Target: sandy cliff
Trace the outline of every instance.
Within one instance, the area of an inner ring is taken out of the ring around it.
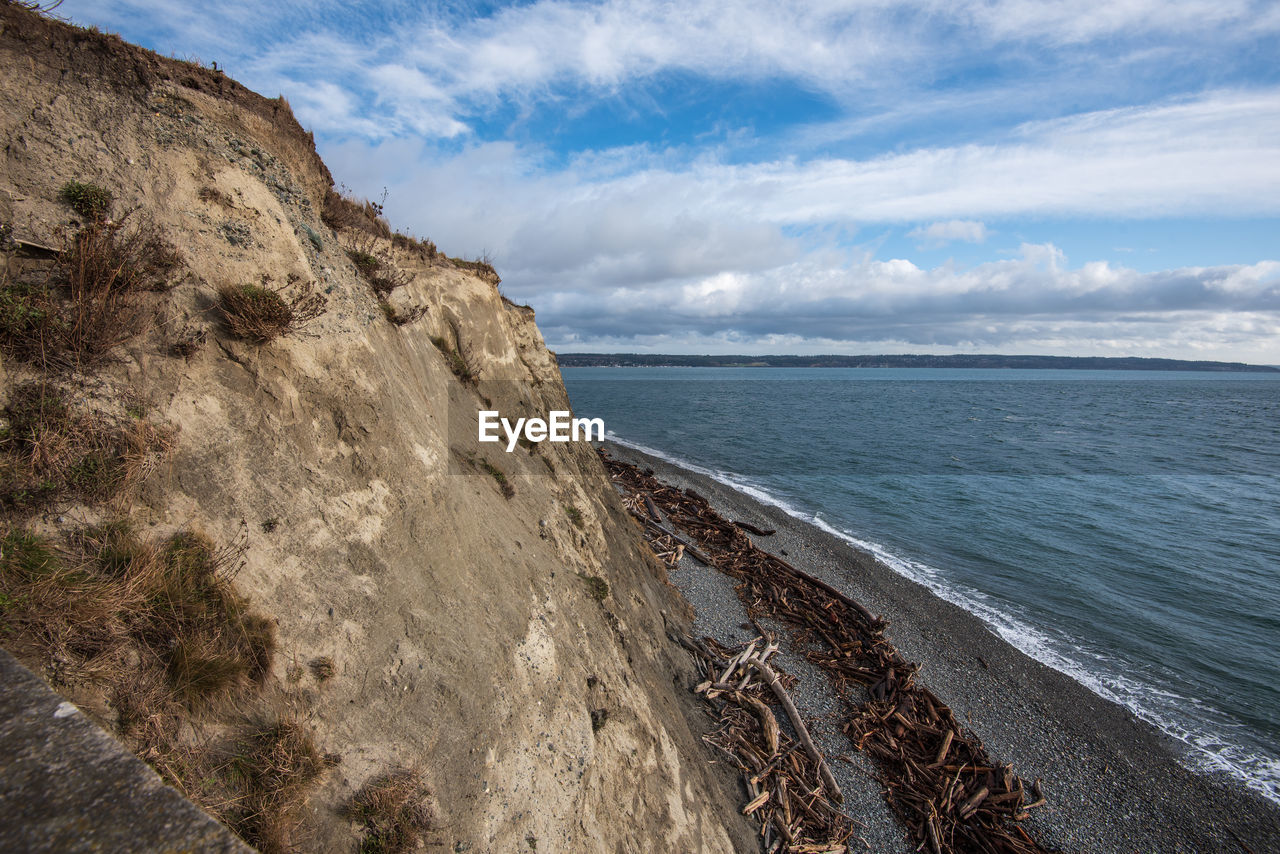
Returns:
[[[482,406],[527,415],[567,406],[560,375],[529,310],[506,302],[495,286],[416,241],[390,240],[369,208],[325,200],[333,181],[283,99],[264,99],[221,75],[2,5],[0,11],[0,116],[6,148],[0,163],[0,221],[12,228],[5,283],[49,276],[58,263],[39,246],[58,247],[91,224],[60,197],[67,181],[84,181],[114,194],[108,217],[125,217],[124,232],[150,221],[179,257],[158,288],[138,295],[139,331],[95,361],[49,362],[11,350],[4,358],[4,395],[32,382],[54,383],[76,416],[143,420],[167,440],[146,473],[104,499],[70,489],[5,506],[4,529],[33,531],[70,553],[86,530],[124,517],[141,540],[154,543],[191,529],[242,551],[234,588],[275,626],[276,640],[261,680],[206,706],[188,703],[179,746],[234,752],[238,715],[289,715],[327,756],[291,837],[305,850],[353,850],[363,829],[343,808],[364,784],[397,769],[417,769],[430,791],[429,851],[727,851],[750,844],[729,785],[709,770],[687,686],[691,665],[664,633],[687,618],[587,446],[545,444],[509,453],[475,441],[475,411]],[[126,743],[115,670],[52,655],[15,622],[0,640]],[[218,287],[247,285],[324,297],[323,314],[296,330],[261,345],[233,336],[219,307]],[[353,261],[372,255],[397,286],[383,299]],[[146,650],[124,649],[125,671],[146,661]]]

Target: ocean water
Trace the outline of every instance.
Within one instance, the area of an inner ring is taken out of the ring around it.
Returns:
[[[1188,764],[1230,774],[1280,803],[1280,375],[1161,372],[863,369],[568,368],[562,371],[577,416],[602,417],[612,438],[704,472],[869,550],[893,568],[976,614],[1007,641],[1156,725],[1185,744]]]

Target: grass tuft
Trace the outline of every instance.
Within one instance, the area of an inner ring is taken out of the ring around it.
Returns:
[[[450,258],[449,261],[457,268],[463,270],[480,279],[496,286],[501,285],[501,279],[492,263],[492,260],[487,253],[474,260],[458,258]]]
[[[294,719],[283,717],[275,720],[263,722],[252,728],[240,742],[227,770],[238,788],[238,809],[231,819],[231,826],[247,842],[265,854],[290,851],[307,789],[323,774],[326,764],[312,737]]]
[[[323,222],[336,231],[347,229],[360,230],[379,238],[388,239],[392,237],[391,229],[382,215],[383,211],[381,205],[365,200],[358,200],[329,189],[326,194],[321,216]]]
[[[292,301],[286,300],[279,292],[257,285],[225,285],[218,290],[219,304],[229,329],[236,337],[260,344],[269,342],[289,332],[297,330],[323,313],[326,302],[324,295],[307,290]]]
[[[321,251],[323,248],[323,241],[320,235],[306,223],[301,225],[301,229],[316,251]]]
[[[576,506],[570,505],[565,505],[564,510],[566,515],[569,519],[577,528],[584,528],[584,518],[582,513]]]
[[[24,529],[11,529],[0,540],[0,563],[3,567],[4,575],[23,582],[32,582],[56,574],[61,567],[61,560],[48,540]]]
[[[160,543],[141,538],[127,521],[117,520],[76,533],[61,547],[27,528],[13,527],[0,534],[0,631],[5,646],[26,661],[38,663],[52,682],[99,685],[116,715],[114,723],[121,738],[181,792],[230,825],[243,838],[265,853],[292,850],[304,797],[328,763],[304,729],[291,719],[250,720],[215,700],[262,679],[269,669],[276,636],[272,621],[251,611],[230,586],[240,548],[218,548],[203,534],[185,530]],[[211,716],[230,731],[215,741],[192,740],[191,724]]]
[[[35,508],[63,495],[95,502],[107,502],[146,477],[169,448],[169,437],[146,421],[133,419],[117,425],[104,418],[73,414],[61,390],[48,382],[30,382],[13,389],[5,412],[9,426],[0,432],[0,506],[14,511]]]
[[[514,489],[505,474],[495,466],[486,460],[479,460],[480,467],[494,479],[498,484],[504,498],[511,499],[514,495]]]
[[[307,664],[317,682],[323,683],[329,681],[336,673],[336,667],[332,658],[328,656],[322,656],[312,660]]]
[[[391,238],[393,247],[418,255],[425,260],[430,261],[436,259],[440,254],[434,242],[429,240],[416,238],[396,231]]]
[[[599,602],[603,603],[609,594],[609,586],[606,580],[600,577],[578,572],[579,579],[582,579],[587,588],[590,595]]]
[[[217,549],[204,534],[186,530],[171,537],[162,550],[163,571],[153,594],[154,627],[160,634],[149,638],[164,661],[172,684],[188,704],[197,704],[226,694],[248,683],[260,683],[268,674],[276,643],[274,623],[264,616],[249,612],[247,602],[234,591],[230,580],[240,553],[238,549]]]
[[[208,333],[206,329],[192,324],[187,324],[173,336],[169,346],[170,355],[188,360],[202,348],[208,339]]]
[[[95,184],[72,180],[64,184],[59,193],[59,199],[69,205],[77,214],[90,221],[99,221],[106,218],[114,201],[113,193]]]
[[[443,337],[433,336],[430,340],[444,356],[451,371],[465,384],[474,385],[477,378],[464,357],[457,351],[453,349]]]
[[[607,722],[609,714],[607,709],[603,708],[599,708],[590,710],[590,719],[593,732],[599,732]]]
[[[431,829],[434,818],[429,802],[431,795],[419,772],[412,770],[400,770],[382,776],[365,785],[352,799],[346,810],[347,816],[363,825],[364,836],[358,849],[361,854],[402,854],[417,847],[425,833]]]
[[[215,187],[209,186],[202,186],[197,194],[200,200],[211,204],[215,204],[228,209],[234,208],[234,204],[228,196]]]
[[[58,550],[49,539],[24,528],[10,528],[0,539],[0,595],[5,600],[3,630],[6,648],[20,656],[45,661],[51,682],[69,682],[117,670],[121,646],[128,641],[128,628],[119,615],[119,605],[129,606],[136,600],[126,590],[113,589],[76,564],[72,557]]]

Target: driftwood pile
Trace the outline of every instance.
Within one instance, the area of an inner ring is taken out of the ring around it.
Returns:
[[[850,819],[831,804],[843,800],[838,786],[787,692],[785,675],[780,674],[767,662],[779,646],[762,635],[735,653],[723,649],[713,639],[706,644],[671,635],[692,652],[705,679],[694,689],[707,700],[719,725],[705,740],[720,749],[741,774],[750,798],[741,811],[758,822],[765,851],[793,854],[845,854],[854,827]],[[775,709],[782,709],[783,723]]]
[[[737,591],[753,620],[764,617],[784,623],[794,630],[795,648],[832,678],[846,698],[854,686],[865,688],[866,702],[847,707],[849,718],[843,729],[855,747],[874,757],[888,805],[908,829],[919,850],[942,854],[1035,854],[1046,851],[1016,823],[1045,803],[1038,784],[1026,785],[1008,766],[994,765],[977,736],[963,728],[951,710],[928,689],[915,683],[916,665],[903,659],[884,634],[885,623],[839,590],[755,546],[743,530],[749,526],[724,519],[697,492],[665,486],[648,472],[600,453],[613,482],[621,487],[633,515],[643,524],[648,539],[665,547],[684,545],[684,552],[738,580]]]

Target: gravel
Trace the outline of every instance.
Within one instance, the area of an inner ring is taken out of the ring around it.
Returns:
[[[693,487],[723,515],[777,530],[774,536],[752,538],[756,544],[835,586],[889,621],[888,635],[905,657],[924,665],[918,681],[932,689],[981,738],[996,761],[1011,762],[1021,777],[1040,780],[1050,803],[1022,825],[1045,846],[1067,851],[1108,852],[1280,852],[1280,807],[1229,778],[1188,769],[1184,746],[1063,674],[1038,663],[991,632],[981,621],[837,538],[714,480],[611,442],[606,449],[616,458],[653,469],[660,480],[680,488]],[[780,665],[801,680],[793,694],[846,795],[845,811],[861,826],[851,848],[891,854],[915,850],[886,805],[870,765],[840,732],[840,700],[824,675],[793,652],[780,626],[761,624],[783,637]],[[729,578],[686,557],[669,576],[696,611],[695,631],[730,646],[755,637]]]

